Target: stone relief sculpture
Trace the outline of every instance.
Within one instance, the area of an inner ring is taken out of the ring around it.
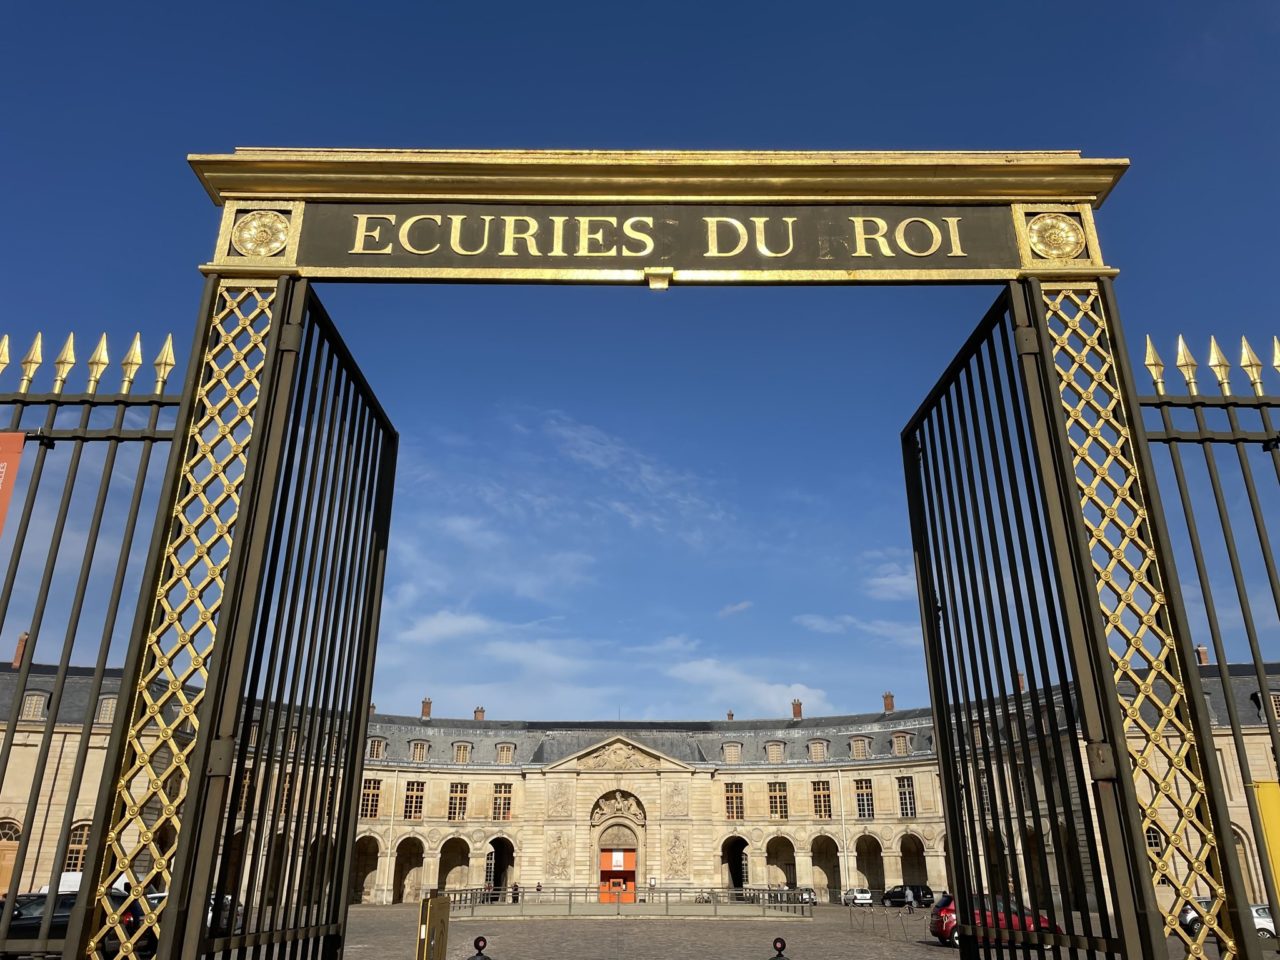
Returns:
[[[673,833],[669,839],[666,855],[666,875],[670,878],[688,878],[688,846],[681,833]]]
[[[617,742],[607,747],[580,759],[578,764],[581,769],[655,769],[658,765],[658,760],[637,750],[629,744]]]
[[[620,790],[615,792],[612,797],[605,796],[598,799],[592,811],[591,820],[592,825],[597,825],[607,818],[615,816],[625,816],[640,824],[645,823],[645,815],[635,797]]]
[[[552,835],[549,843],[546,864],[546,872],[549,879],[562,880],[569,880],[570,870],[570,853],[568,843],[563,833],[557,833]]]
[[[671,816],[684,816],[688,814],[688,799],[686,785],[682,783],[673,783],[667,789],[664,813]]]
[[[568,817],[572,816],[573,794],[572,785],[567,781],[553,781],[549,787],[548,798],[548,816],[553,817]]]

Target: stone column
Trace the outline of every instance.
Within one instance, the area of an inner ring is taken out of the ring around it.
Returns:
[[[802,850],[798,849],[795,851],[796,883],[797,887],[802,888],[814,886],[812,852],[807,849]]]
[[[883,851],[882,855],[885,889],[890,888],[903,882],[902,869],[902,857],[899,850],[886,847]]]

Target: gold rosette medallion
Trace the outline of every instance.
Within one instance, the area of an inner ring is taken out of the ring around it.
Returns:
[[[266,210],[259,210],[250,213],[239,220],[232,231],[231,242],[235,249],[244,256],[255,257],[270,257],[284,249],[288,241],[289,227],[289,220],[279,212]]]
[[[1085,249],[1086,239],[1084,231],[1078,222],[1067,216],[1057,213],[1043,213],[1030,220],[1027,227],[1028,242],[1033,251],[1041,257],[1060,260],[1077,258]]]

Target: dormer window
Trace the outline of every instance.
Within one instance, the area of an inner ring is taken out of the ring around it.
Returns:
[[[732,764],[740,763],[742,758],[742,745],[739,743],[725,743],[723,746],[723,754],[724,762]]]
[[[454,763],[459,764],[465,764],[469,763],[471,754],[471,744],[466,742],[454,743]]]
[[[892,740],[892,751],[894,756],[908,756],[911,751],[911,736],[906,733],[894,733]]]
[[[809,752],[809,759],[813,762],[826,762],[828,755],[827,742],[823,740],[815,740],[809,742],[808,746]]]
[[[782,742],[774,741],[766,744],[766,757],[768,762],[773,763],[779,763],[783,762],[784,754],[784,745]]]
[[[870,739],[865,737],[860,737],[850,740],[850,754],[852,759],[867,759],[871,756],[870,743]]]
[[[367,748],[367,757],[371,760],[380,760],[385,758],[386,744],[385,740],[375,738],[368,741]]]
[[[410,743],[410,759],[414,762],[426,762],[428,755],[428,745],[427,741],[414,741]]]
[[[104,697],[99,700],[97,712],[95,718],[95,722],[104,724],[112,722],[115,716],[117,701],[117,697]]]
[[[499,743],[496,749],[497,764],[509,765],[514,762],[514,744],[508,743]]]
[[[21,720],[38,720],[43,719],[47,700],[46,695],[41,693],[29,693],[24,696],[21,711]]]

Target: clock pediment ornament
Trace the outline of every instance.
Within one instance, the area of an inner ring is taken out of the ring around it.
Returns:
[[[617,741],[579,759],[578,768],[590,770],[617,769],[625,770],[634,769],[656,769],[659,765],[658,759],[640,750],[628,743]]]

